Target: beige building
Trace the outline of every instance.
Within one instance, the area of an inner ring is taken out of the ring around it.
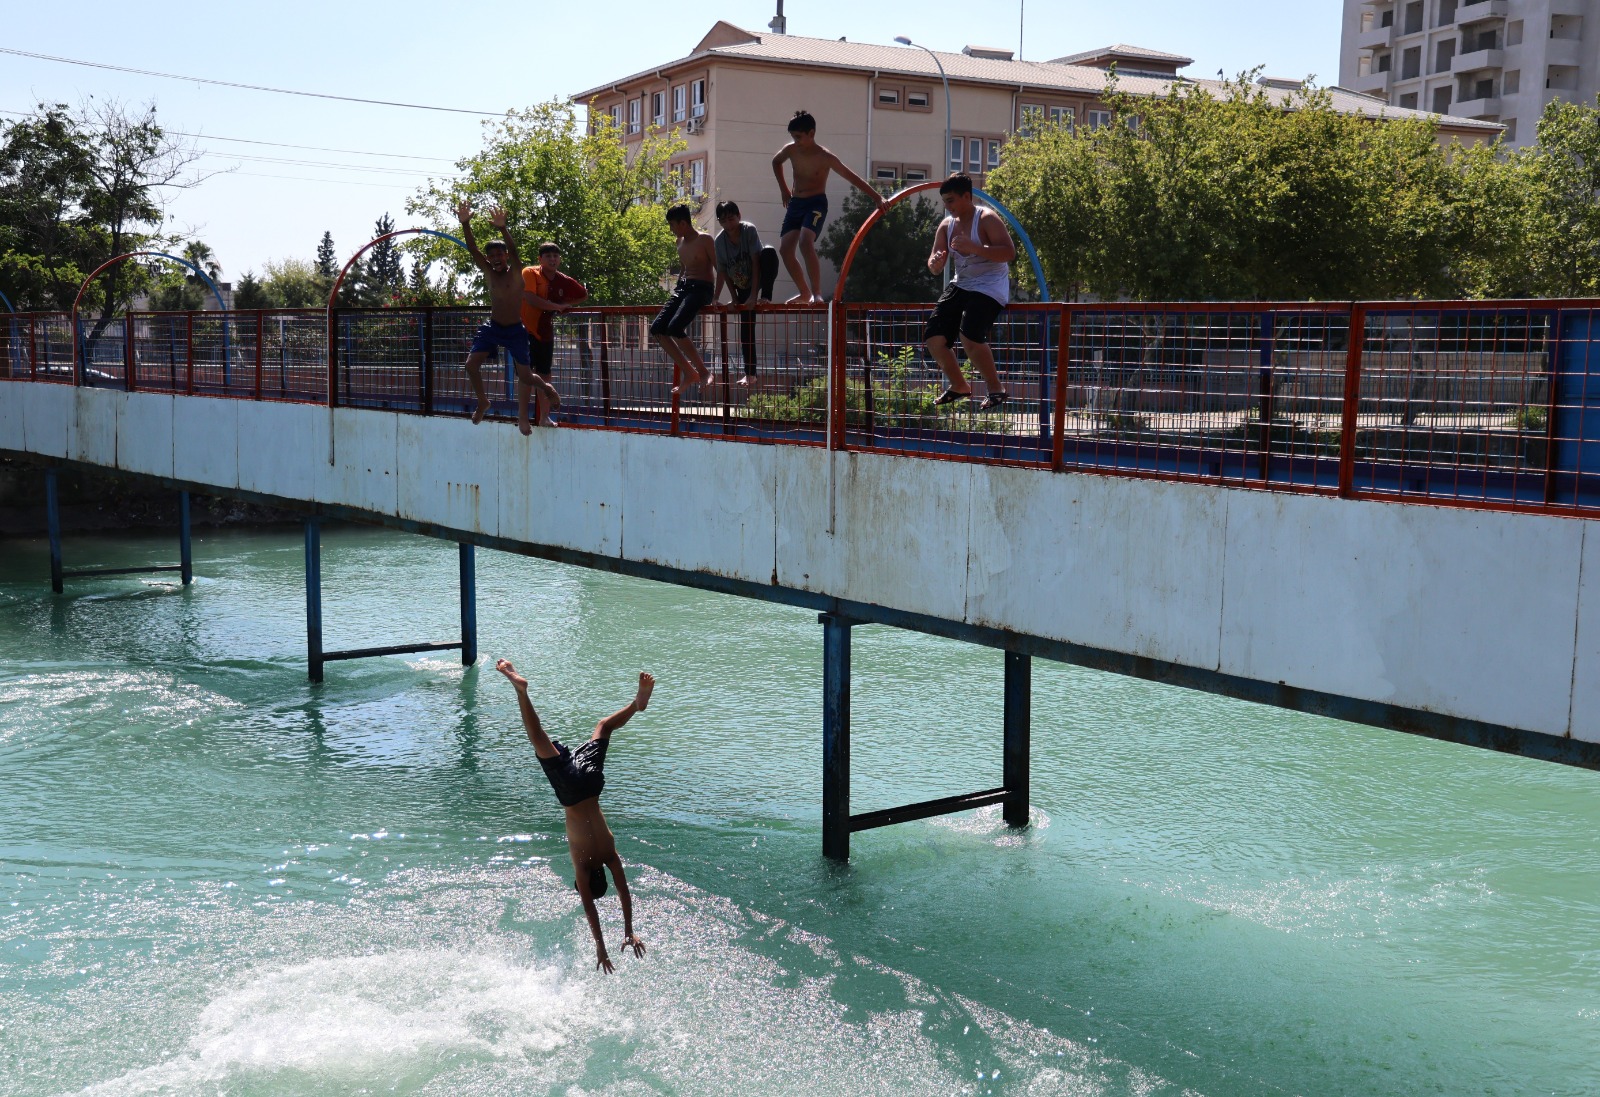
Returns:
[[[1504,126],[1507,143],[1515,146],[1533,143],[1536,124],[1546,104],[1555,98],[1592,104],[1600,87],[1600,0],[1345,0],[1341,44],[1340,83],[1381,98],[1393,106],[1426,110],[1465,119],[1496,121]]]
[[[787,139],[786,122],[800,108],[816,116],[818,139],[869,180],[931,180],[962,169],[980,186],[999,161],[1003,144],[1036,117],[1077,126],[1099,126],[1110,120],[1099,97],[1114,62],[1122,89],[1136,94],[1163,95],[1191,58],[1127,46],[1115,46],[1040,62],[1014,60],[1010,51],[973,46],[933,55],[921,48],[753,32],[719,21],[686,57],[578,93],[575,98],[616,120],[626,142],[638,142],[651,127],[680,130],[689,146],[676,160],[691,193],[709,199],[700,220],[710,228],[712,203],[730,198],[761,231],[764,242],[775,244],[784,213],[770,160]],[[1331,91],[1336,108],[1375,117],[1407,114],[1370,96],[1336,88]],[[1445,128],[1447,136],[1473,140],[1492,139],[1500,129],[1492,123],[1452,117]],[[837,217],[850,185],[836,177],[829,184],[830,220]],[[1287,99],[1297,82],[1265,80],[1268,94]],[[945,144],[946,100],[940,66],[948,79],[950,142]],[[779,300],[793,292],[785,275],[780,275]],[[832,272],[824,271],[824,289],[831,292]],[[1218,81],[1190,80],[1193,84],[1216,88]]]

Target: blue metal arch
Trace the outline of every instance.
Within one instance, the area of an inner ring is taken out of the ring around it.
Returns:
[[[11,313],[15,314],[17,311],[7,296],[2,292],[0,292],[0,303],[4,303],[6,307]]]
[[[981,189],[974,187],[972,192],[974,197],[984,202],[1002,216],[1021,241],[1030,261],[1039,289],[1041,302],[1050,300],[1048,289],[1036,248],[1027,233],[1018,220],[1006,206],[997,199]]]

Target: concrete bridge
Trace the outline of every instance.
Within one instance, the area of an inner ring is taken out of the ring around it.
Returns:
[[[1028,659],[1042,657],[1434,737],[1590,767],[1600,766],[1600,544],[1586,541],[1594,522],[1577,511],[1354,498],[1278,485],[1168,479],[992,461],[898,454],[799,436],[785,441],[623,429],[538,429],[528,438],[504,421],[474,426],[459,416],[17,380],[0,381],[0,451],[47,467],[87,469],[206,494],[262,501],[319,517],[351,519],[583,566],[810,608],[822,615],[825,648],[824,851],[846,857],[851,831],[998,801],[1014,823],[1027,819]],[[849,634],[854,623],[900,626],[1000,649],[1006,662],[1005,782],[994,790],[868,815],[849,815]]]

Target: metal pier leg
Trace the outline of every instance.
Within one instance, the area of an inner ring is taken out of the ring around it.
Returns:
[[[308,674],[311,682],[323,682],[323,657],[320,564],[320,523],[315,519],[308,519],[305,526],[306,627],[307,631]]]
[[[850,717],[849,709],[851,672],[850,655],[851,622],[825,613],[818,618],[824,627],[823,768],[823,855],[837,861],[848,861],[850,837]]]
[[[190,496],[187,491],[181,491],[179,498],[180,520],[180,559],[182,584],[186,586],[192,584],[193,576],[191,532]]]
[[[475,664],[478,655],[477,636],[475,566],[475,547],[468,543],[459,543],[460,600],[462,663],[465,667]]]
[[[50,558],[51,586],[54,593],[62,593],[64,589],[57,481],[57,475],[54,469],[45,471],[45,486],[47,522]]]
[[[1028,824],[1029,806],[1031,710],[1031,656],[1007,650],[1004,654],[1004,712],[1003,783],[1007,793],[1003,808],[1003,819],[1011,827],[1023,827]]]

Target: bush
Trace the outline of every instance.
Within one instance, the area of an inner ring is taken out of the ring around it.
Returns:
[[[911,381],[911,370],[917,359],[914,347],[903,347],[895,356],[879,352],[871,386],[872,415],[879,426],[905,427],[922,426],[971,430],[987,433],[1010,433],[1010,418],[1000,411],[986,414],[971,412],[970,405],[936,406],[937,391]],[[789,422],[824,423],[827,409],[827,377],[816,377],[787,394],[759,392],[751,396],[741,413],[748,418]],[[864,428],[868,423],[868,387],[864,380],[848,379],[844,395],[846,426]]]

